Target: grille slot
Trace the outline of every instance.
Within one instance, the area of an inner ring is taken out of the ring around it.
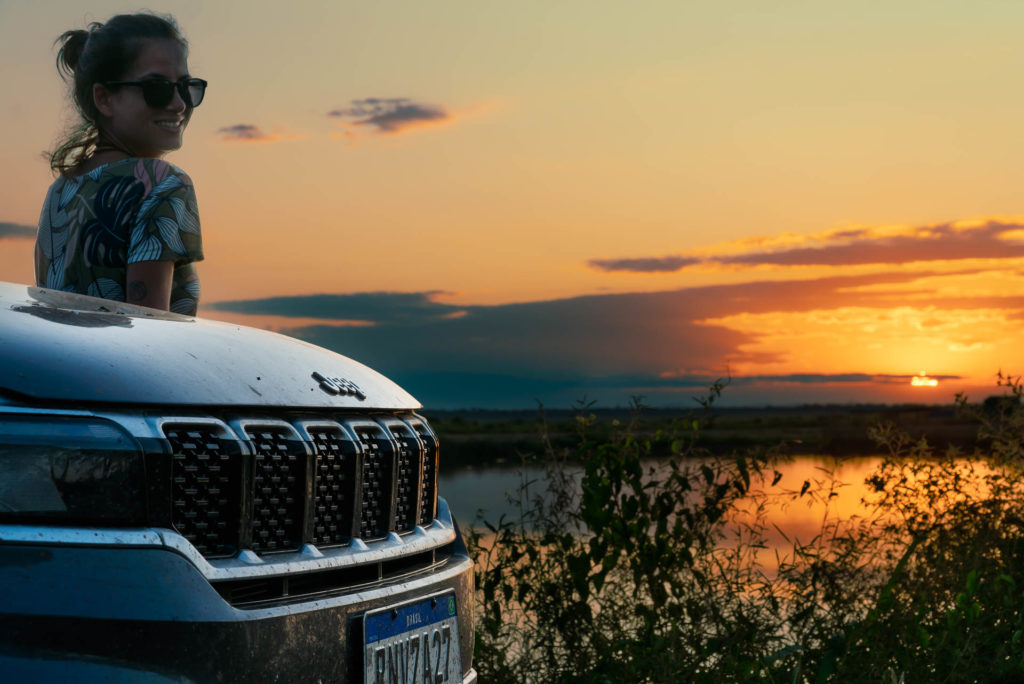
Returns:
[[[353,422],[349,425],[359,442],[363,453],[362,465],[360,535],[363,540],[381,539],[387,535],[391,527],[391,517],[394,486],[393,476],[395,456],[395,446],[379,424],[366,422]]]
[[[229,556],[237,550],[240,515],[240,496],[241,474],[237,446],[217,436],[218,430],[212,426],[195,425],[164,428],[172,450],[172,526],[206,557]]]
[[[419,487],[421,483],[422,453],[420,441],[409,426],[399,421],[386,421],[385,425],[391,433],[397,446],[397,467],[395,497],[395,530],[400,533],[410,532],[418,522]]]
[[[214,586],[224,599],[234,605],[274,600],[286,595],[284,578],[256,578],[258,579],[237,580],[219,583]]]
[[[352,593],[396,579],[433,571],[442,567],[449,561],[454,553],[454,544],[449,544],[434,550],[422,552],[391,560],[344,568],[332,569],[272,578],[222,580],[213,583],[214,589],[229,603],[239,608],[247,609],[307,600],[311,598]]]
[[[297,596],[306,596],[334,591],[341,589],[349,590],[372,585],[380,580],[380,563],[372,563],[365,565],[317,572],[292,576],[288,578],[288,590],[290,595]]]
[[[423,446],[422,475],[420,487],[421,507],[418,521],[420,525],[427,525],[433,520],[436,514],[437,486],[437,478],[439,467],[439,446],[437,438],[427,425],[421,420],[416,419],[408,421],[418,436]]]
[[[319,546],[333,546],[348,542],[352,537],[355,502],[356,468],[358,460],[358,448],[343,432],[340,427],[314,427],[308,429],[316,451],[316,477],[313,510],[313,543]]]
[[[300,547],[302,538],[306,485],[306,459],[305,449],[289,430],[279,427],[247,427],[246,432],[254,447],[252,502],[252,549],[258,552],[293,550]]]

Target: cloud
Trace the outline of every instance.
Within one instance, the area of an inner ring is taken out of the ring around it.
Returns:
[[[972,259],[1003,259],[1024,257],[1024,223],[993,219],[982,222],[953,222],[913,227],[882,229],[859,228],[838,230],[822,234],[750,239],[724,246],[722,253],[698,257],[678,255],[659,257],[607,259],[592,259],[587,264],[592,268],[605,271],[626,271],[638,273],[672,272],[701,263],[750,267],[763,266],[838,266],[906,264],[916,262],[953,261]]]
[[[803,247],[730,256],[716,257],[717,261],[730,264],[759,265],[827,265],[896,264],[930,261],[950,261],[968,259],[995,259],[1024,257],[1024,242],[1017,237],[1024,227],[1020,224],[991,221],[982,225],[965,229],[950,223],[917,227],[896,235],[874,235],[866,231],[838,232],[822,246]]]
[[[590,267],[608,272],[619,271],[650,273],[674,272],[691,265],[701,263],[701,258],[680,256],[668,256],[666,257],[652,258],[594,259],[587,262]]]
[[[350,120],[347,126],[370,127],[380,134],[392,135],[402,133],[414,128],[450,122],[454,117],[442,107],[415,102],[408,98],[367,98],[351,101],[351,107],[334,110],[328,113],[329,117]]]
[[[455,317],[463,314],[466,307],[458,307],[436,302],[432,299],[443,292],[432,291],[420,293],[400,293],[382,292],[343,294],[317,294],[302,296],[277,297],[258,300],[229,301],[210,304],[207,308],[220,311],[257,315],[264,315],[305,318],[333,319],[347,321],[359,321],[380,325],[416,325],[431,321]]]
[[[775,383],[806,385],[837,384],[860,384],[864,383],[898,385],[908,385],[917,374],[854,373],[808,373],[730,375],[727,379],[729,385],[777,384]],[[659,380],[650,382],[650,387],[679,385],[697,388],[706,387],[722,378],[711,374],[677,373],[664,373]],[[959,375],[948,375],[932,374],[929,378],[944,381],[962,379]]]
[[[906,385],[916,376],[912,374],[878,374],[856,373],[824,374],[795,373],[779,375],[749,375],[732,378],[732,384],[786,383],[807,384],[857,384],[866,383],[879,384]],[[930,378],[944,381],[961,379],[960,375],[931,375]]]
[[[37,232],[37,227],[7,222],[0,222],[0,240],[9,239],[15,240],[22,239],[34,239]]]
[[[918,282],[941,274],[900,272],[698,287],[662,292],[594,295],[556,300],[484,306],[456,306],[435,301],[440,292],[319,295],[217,303],[210,308],[246,313],[373,321],[372,326],[297,325],[287,333],[366,363],[396,380],[428,406],[531,406],[537,397],[550,405],[567,405],[583,396],[623,405],[631,394],[643,394],[676,404],[701,391],[731,368],[786,362],[785,352],[758,351],[759,332],[740,330],[710,319],[746,314],[817,312],[856,306],[883,311],[906,301],[908,289],[927,289]],[[752,396],[801,404],[841,387],[862,391],[866,401],[884,401],[878,386],[909,386],[912,374],[892,374],[855,366],[859,360],[849,359],[850,368],[834,373],[749,373],[733,378],[735,401],[753,401]],[[1024,307],[1022,297],[979,297],[976,306]],[[940,307],[946,300],[933,297],[929,302]],[[956,376],[931,374],[938,379],[952,379]]]
[[[300,136],[286,136],[280,133],[266,133],[259,126],[252,124],[236,124],[220,128],[216,131],[221,137],[222,140],[247,143],[265,143],[272,142],[284,139],[294,139]]]

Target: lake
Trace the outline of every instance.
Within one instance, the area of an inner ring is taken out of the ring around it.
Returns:
[[[826,455],[804,455],[793,457],[775,465],[781,476],[776,488],[790,492],[774,498],[768,513],[769,526],[774,525],[791,540],[810,541],[821,529],[826,504],[809,496],[797,496],[804,482],[825,482],[830,471],[839,485],[827,504],[829,514],[843,518],[864,513],[862,498],[869,493],[864,481],[883,459],[875,454],[838,458]],[[528,468],[489,467],[485,468],[463,468],[441,474],[438,493],[448,501],[459,524],[467,528],[476,521],[478,511],[483,511],[485,521],[496,522],[502,514],[515,521],[516,509],[508,501],[507,492],[516,491],[523,479],[532,482],[531,492],[541,493],[546,483],[545,469],[534,467]],[[772,541],[786,547],[780,534]]]

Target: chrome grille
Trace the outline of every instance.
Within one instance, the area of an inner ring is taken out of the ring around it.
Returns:
[[[252,441],[254,448],[252,504],[252,548],[258,552],[298,549],[301,544],[306,482],[306,457],[304,449],[289,430],[280,428],[246,428],[246,434]]]
[[[313,543],[319,546],[331,546],[348,542],[352,536],[355,490],[356,484],[355,469],[358,459],[358,449],[352,441],[347,438],[340,427],[315,427],[308,429],[316,452],[316,481],[314,495]]]
[[[351,425],[362,449],[363,455],[361,493],[360,537],[365,540],[378,539],[386,536],[391,526],[391,505],[393,497],[394,485],[393,477],[395,449],[392,442],[385,434],[382,427],[375,423],[359,422]]]
[[[416,433],[423,447],[423,464],[421,481],[420,485],[421,505],[418,523],[424,525],[432,521],[436,514],[436,495],[439,459],[439,446],[437,438],[425,422],[417,419],[407,421]]]
[[[260,554],[301,549],[303,543],[326,547],[348,544],[355,538],[368,542],[384,539],[391,533],[408,534],[418,525],[428,526],[436,515],[437,441],[426,422],[417,417],[303,417],[286,420],[265,418],[187,418],[170,420],[162,426],[171,451],[169,494],[172,526],[207,557],[224,557],[247,547]]]
[[[164,429],[172,450],[171,478],[172,482],[172,526],[206,556],[221,556],[233,554],[237,547],[239,527],[241,475],[237,458],[232,458],[230,443],[218,437],[216,429],[206,426],[182,426]]]
[[[395,529],[399,532],[407,532],[412,530],[418,522],[417,517],[419,490],[421,475],[422,454],[419,442],[415,434],[407,424],[399,421],[388,421],[384,423],[394,438],[397,446],[397,469],[395,499]]]

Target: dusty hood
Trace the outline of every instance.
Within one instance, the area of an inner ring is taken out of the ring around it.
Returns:
[[[248,327],[171,314],[102,299],[0,282],[0,388],[38,399],[83,402],[162,404],[411,409],[421,406],[412,396],[382,375],[349,358],[293,338]]]

